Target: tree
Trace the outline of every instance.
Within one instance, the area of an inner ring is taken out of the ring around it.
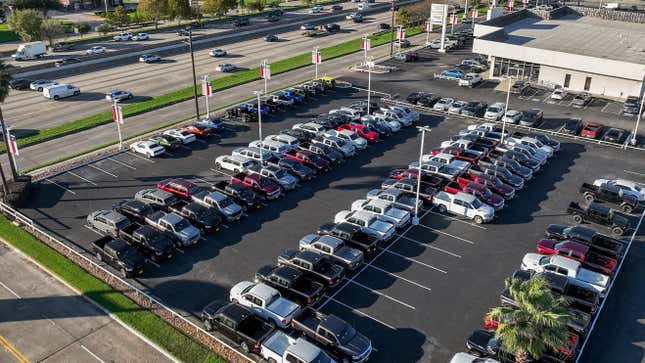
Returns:
[[[213,15],[218,14],[225,14],[229,11],[237,6],[237,0],[204,0],[201,6],[201,10],[203,14],[209,14]]]
[[[9,71],[11,66],[7,64],[0,60],[0,103],[4,103],[5,100],[9,93],[9,84],[12,78],[10,71]],[[0,178],[2,182],[3,194],[5,201],[9,193],[9,189],[5,175],[1,165],[0,166]],[[0,123],[4,131],[6,128],[5,123],[3,117],[1,107],[0,110]],[[9,155],[12,171],[14,167],[10,156]],[[5,142],[7,145],[7,150],[9,150],[7,141],[5,136]],[[8,155],[12,153],[7,153]]]
[[[102,33],[100,34],[105,35],[113,30],[112,26],[110,24],[106,23],[103,23],[96,27],[97,32]]]
[[[23,10],[27,9],[31,9],[38,10],[46,16],[50,10],[58,10],[62,8],[61,3],[57,0],[13,0],[10,4],[16,9]]]
[[[410,20],[410,15],[407,9],[403,7],[400,7],[396,14],[396,24],[405,27],[409,24]]]
[[[117,27],[123,27],[127,26],[130,22],[130,18],[122,6],[117,6],[113,12],[106,14],[105,21],[110,24]]]
[[[65,28],[61,21],[57,20],[47,19],[42,22],[40,29],[41,34],[43,38],[48,40],[50,46],[53,46],[56,39],[65,33]]]
[[[76,24],[75,27],[77,31],[80,35],[81,37],[86,34],[91,30],[91,27],[89,23],[87,22],[80,22]]]
[[[30,42],[40,40],[40,28],[43,20],[34,9],[27,9],[25,10],[15,10],[8,20],[8,26],[20,36],[23,41]]]
[[[171,19],[177,19],[179,24],[182,19],[188,19],[192,16],[192,11],[189,0],[168,0],[167,15]]]
[[[264,0],[255,0],[253,1],[247,1],[246,4],[246,8],[251,11],[256,11],[258,12],[263,11],[266,5],[266,1]]]
[[[158,29],[158,23],[167,12],[168,5],[167,0],[140,0],[137,7],[137,12],[141,18],[154,22],[155,29]]]
[[[506,285],[511,295],[517,303],[518,307],[503,306],[492,309],[487,316],[491,319],[500,323],[495,334],[501,341],[503,349],[513,354],[516,358],[517,363],[529,362],[531,358],[539,359],[549,350],[555,350],[556,347],[566,345],[568,338],[567,319],[570,317],[566,309],[567,301],[562,296],[556,297],[550,289],[547,281],[542,278],[533,278],[526,281],[515,279],[506,279]]]

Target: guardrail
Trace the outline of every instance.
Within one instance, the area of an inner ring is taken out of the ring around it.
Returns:
[[[0,212],[16,223],[22,228],[44,243],[72,261],[89,273],[98,278],[125,295],[142,307],[149,310],[190,337],[204,345],[228,361],[235,363],[246,363],[254,361],[226,343],[201,328],[155,298],[147,294],[120,277],[114,274],[71,247],[67,244],[54,237],[34,221],[5,203],[0,202]]]

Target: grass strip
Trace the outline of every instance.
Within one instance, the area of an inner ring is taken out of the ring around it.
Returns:
[[[105,111],[84,118],[41,130],[37,133],[18,139],[18,146],[23,147],[46,141],[72,133],[78,132],[112,122],[112,111]],[[166,94],[160,95],[144,101],[123,105],[124,116],[128,117],[154,110],[193,98],[193,88],[189,86]],[[249,69],[217,78],[211,81],[214,91],[220,91],[260,79],[259,74],[259,67]],[[276,75],[310,65],[310,53],[305,53],[271,63],[272,74]],[[320,49],[324,60],[328,60],[360,51],[360,38],[347,41],[328,47]],[[373,46],[383,45],[389,42],[391,32],[385,31],[371,36]],[[405,30],[409,37],[423,32],[422,26],[415,26]],[[0,151],[6,150],[4,145],[0,145]]]
[[[30,257],[91,299],[115,315],[121,320],[182,361],[193,362],[224,363],[225,361],[151,312],[141,307],[124,295],[97,278],[91,275],[56,251],[38,240],[30,234],[13,224],[3,216],[0,216],[0,237],[4,240]]]
[[[0,24],[0,43],[5,42],[15,41],[20,39],[20,38],[17,33],[9,29],[7,23],[2,23],[4,24]]]

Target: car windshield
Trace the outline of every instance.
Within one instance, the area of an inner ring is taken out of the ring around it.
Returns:
[[[488,189],[487,188],[485,189],[481,189],[480,191],[482,196],[489,198],[492,197],[493,193]]]
[[[348,138],[352,140],[358,140],[360,137],[358,135],[354,134],[351,134],[347,135]]]
[[[483,204],[479,199],[474,199],[471,203],[472,207],[476,209],[480,208]]]
[[[550,256],[544,256],[540,258],[539,263],[540,265],[544,265],[550,263]]]
[[[491,107],[487,110],[490,112],[497,113],[500,111],[499,108],[495,107]]]
[[[356,331],[353,327],[348,324],[338,336],[339,341],[343,344],[347,344],[350,340],[354,338],[357,332]]]
[[[263,188],[267,187],[271,184],[269,180],[264,178],[260,178],[258,181],[260,186]]]
[[[642,190],[641,186],[639,185],[635,185],[634,184],[633,189],[636,191],[640,193]]]
[[[189,227],[191,225],[184,219],[182,219],[174,226],[177,231],[183,230]]]
[[[191,134],[186,131],[179,131],[178,133],[182,136],[186,137],[189,136],[191,136],[189,135]]]
[[[220,208],[224,208],[232,204],[232,200],[228,198],[224,198],[218,202]]]
[[[287,174],[284,170],[280,169],[276,171],[275,170],[275,174],[274,172],[276,178],[282,178],[287,176]]]

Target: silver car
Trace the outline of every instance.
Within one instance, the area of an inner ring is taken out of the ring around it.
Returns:
[[[351,208],[353,211],[360,210],[371,213],[378,216],[383,220],[387,221],[393,224],[398,228],[404,227],[410,220],[410,212],[406,210],[395,207],[392,203],[384,200],[376,199],[372,200],[366,199],[358,199],[352,203]]]
[[[456,101],[452,103],[448,109],[448,113],[455,114],[460,114],[463,108],[466,107],[467,103],[468,102],[462,101]]]
[[[301,239],[299,243],[299,248],[301,251],[308,250],[319,253],[330,258],[344,267],[349,270],[353,270],[360,266],[364,260],[363,252],[351,247],[346,246],[342,240],[334,236],[326,235],[308,234]]]
[[[447,111],[450,107],[455,101],[454,99],[450,98],[442,98],[438,101],[437,101],[433,107],[434,110],[439,111]]]
[[[116,212],[109,210],[99,210],[89,214],[87,217],[87,222],[88,226],[102,234],[106,234],[114,237],[118,237],[119,231],[131,223],[128,218]]]

